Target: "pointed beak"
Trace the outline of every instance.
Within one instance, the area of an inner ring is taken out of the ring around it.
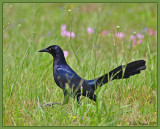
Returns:
[[[46,49],[43,49],[37,52],[48,52],[48,49],[44,48]]]

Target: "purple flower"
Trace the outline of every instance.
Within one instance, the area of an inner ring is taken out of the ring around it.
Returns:
[[[93,28],[89,27],[88,26],[87,31],[89,34],[93,34],[95,31]]]
[[[144,29],[144,32],[147,32],[148,28],[146,26]]]
[[[120,39],[125,37],[125,35],[121,32],[117,32],[116,35],[117,38],[121,38]]]
[[[82,120],[84,120],[84,117],[82,117]]]
[[[68,51],[63,51],[65,59],[68,55]]]
[[[108,33],[108,31],[106,30],[102,31],[101,34],[102,36]]]

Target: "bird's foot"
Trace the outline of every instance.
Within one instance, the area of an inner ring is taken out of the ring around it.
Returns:
[[[63,104],[59,103],[52,103],[52,106],[56,104],[61,105]]]
[[[54,105],[56,104],[61,105],[61,103],[48,103],[43,105],[41,103],[41,107],[48,107],[52,106],[54,109]]]

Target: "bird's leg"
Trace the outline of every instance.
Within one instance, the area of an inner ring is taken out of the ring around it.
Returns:
[[[64,94],[64,99],[63,103],[50,103],[42,105],[40,106],[43,107],[47,107],[52,106],[54,109],[54,105],[58,104],[59,105],[63,105],[68,103],[70,94],[67,90],[66,88],[65,90],[65,86],[63,90]]]
[[[92,100],[96,102],[96,95],[95,95],[93,90],[91,90],[87,92],[87,91],[85,92],[87,93],[83,94]]]
[[[64,94],[64,98],[63,105],[68,103],[70,94],[69,93],[66,89],[63,89]]]
[[[77,96],[77,101],[79,105],[81,105],[80,100],[80,98],[81,94],[77,94],[76,98]]]
[[[91,94],[90,96],[89,94],[89,98],[94,101],[96,102],[96,95],[95,94]]]
[[[43,107],[50,107],[50,106],[54,107],[55,104],[61,105],[61,103],[48,103],[40,106]]]
[[[45,104],[40,106],[43,107],[47,107],[52,106],[53,108],[55,104],[62,105],[67,104],[69,100],[69,92],[65,89],[63,89],[64,95],[64,99],[63,103],[51,103]]]

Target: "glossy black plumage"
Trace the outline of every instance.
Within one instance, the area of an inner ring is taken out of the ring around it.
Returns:
[[[38,52],[46,52],[50,53],[53,57],[53,74],[55,82],[64,92],[64,102],[62,103],[67,103],[67,94],[69,94],[67,90],[66,89],[67,84],[70,88],[74,97],[76,97],[78,102],[81,95],[85,96],[91,99],[92,100],[96,101],[96,96],[94,93],[94,92],[98,86],[101,86],[105,84],[110,80],[110,81],[116,79],[125,79],[136,74],[139,74],[141,71],[146,69],[145,61],[143,60],[138,60],[130,63],[126,65],[123,65],[118,67],[106,74],[102,76],[92,80],[86,80],[82,78],[74,72],[66,62],[62,49],[57,45],[52,45],[54,46],[48,46],[50,47],[41,50]],[[83,88],[83,92],[82,93],[81,88]]]

